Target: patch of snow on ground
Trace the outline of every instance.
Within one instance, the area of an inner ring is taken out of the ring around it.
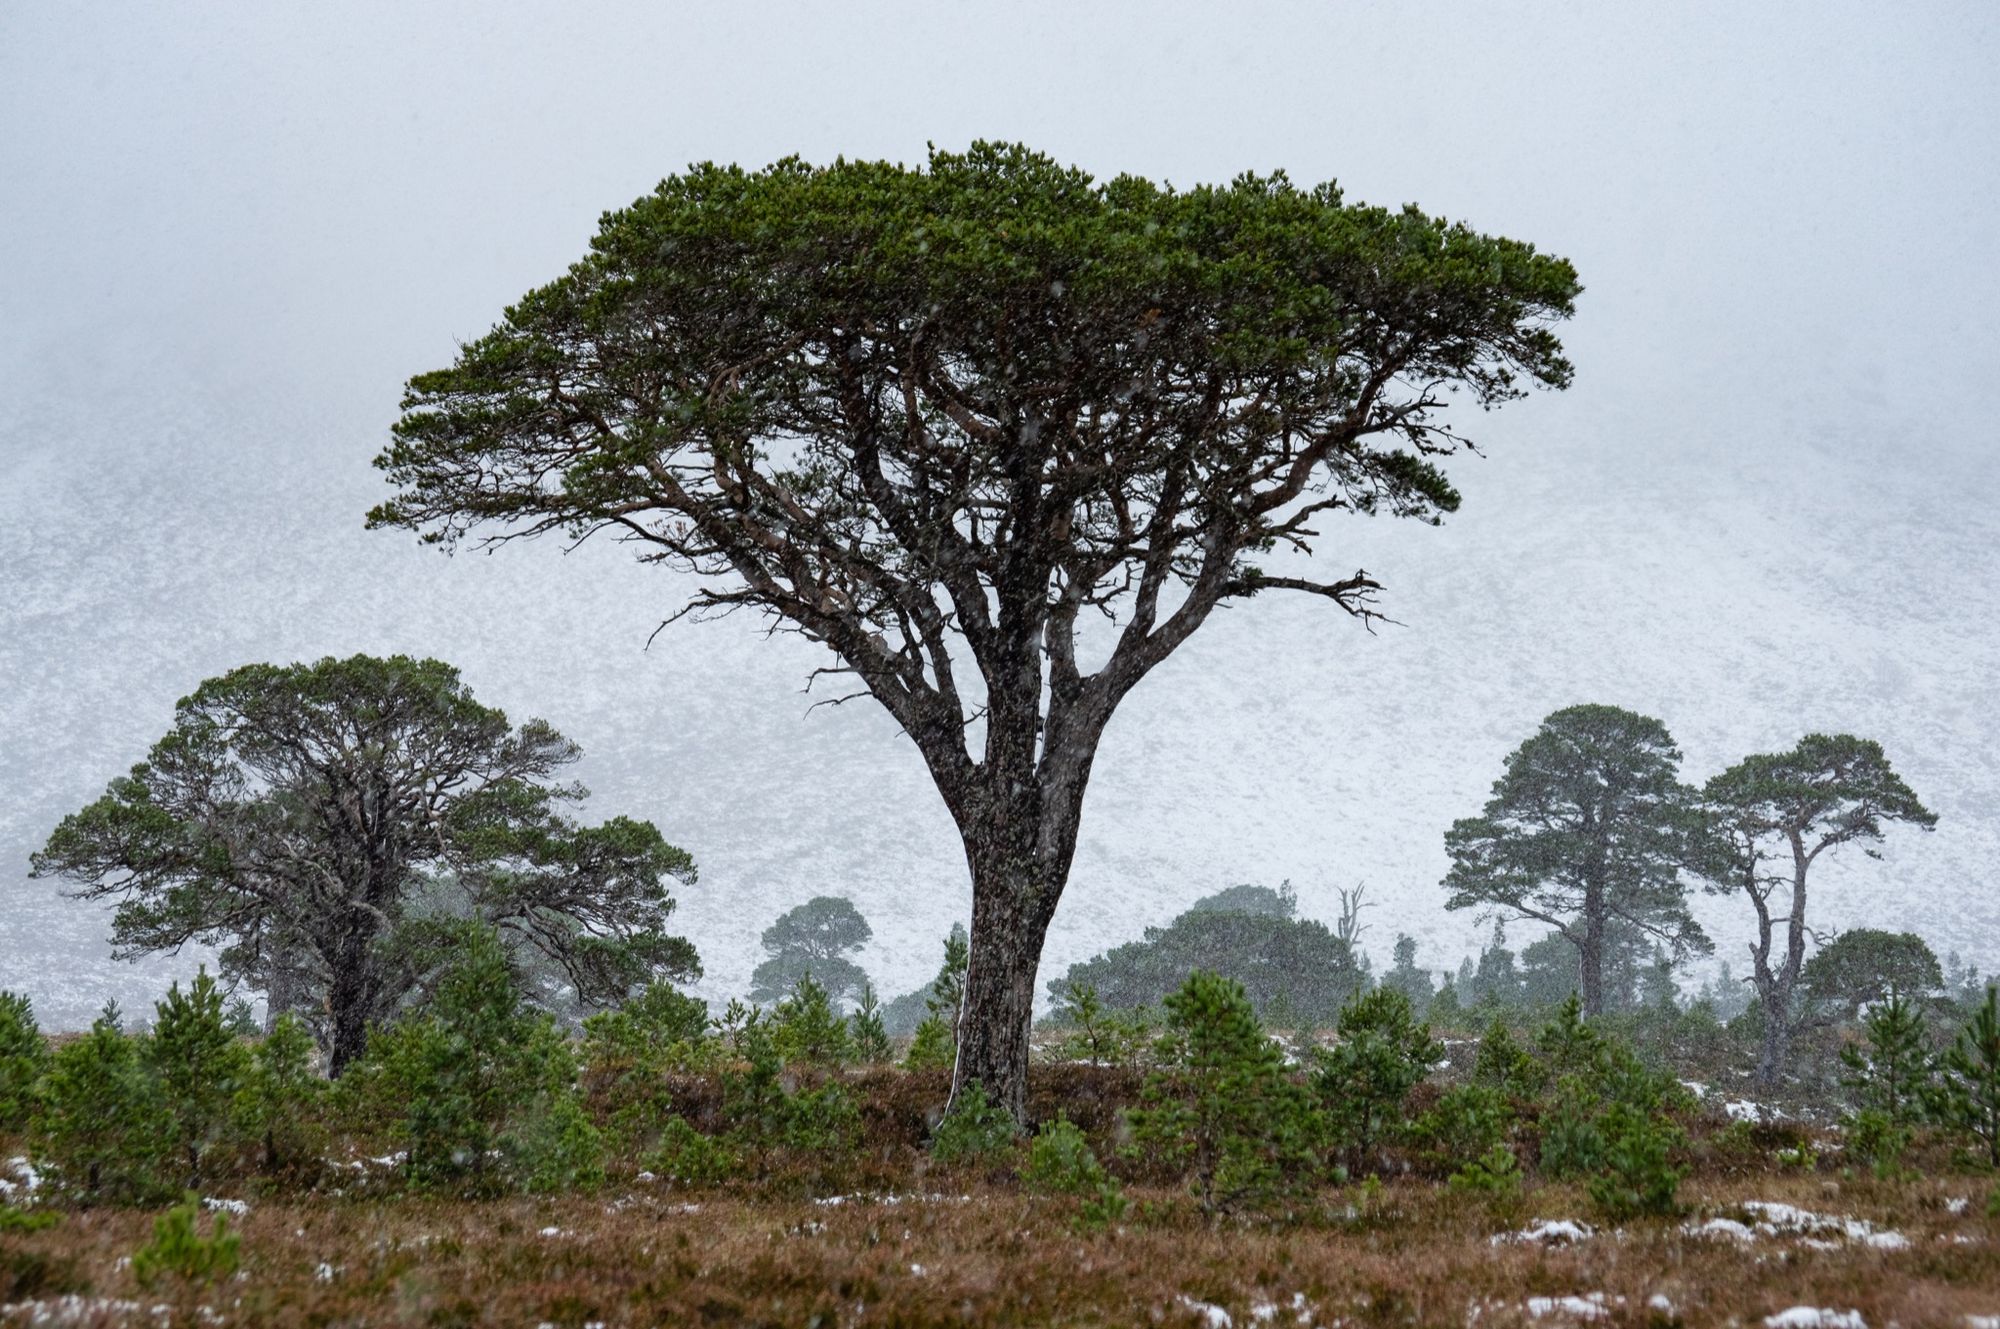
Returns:
[[[1491,1244],[1530,1243],[1552,1246],[1580,1242],[1594,1236],[1594,1230],[1590,1225],[1574,1220],[1538,1220],[1520,1231],[1497,1234],[1490,1239]]]
[[[1867,1329],[1866,1322],[1858,1310],[1843,1311],[1805,1306],[1795,1306],[1776,1314],[1764,1317],[1763,1323],[1767,1329]]]
[[[249,1209],[247,1202],[239,1199],[231,1199],[212,1197],[204,1197],[201,1202],[204,1209],[225,1212],[237,1217],[247,1216]]]
[[[1954,1215],[1959,1215],[1965,1213],[1969,1204],[1969,1197],[1954,1197],[1947,1200],[1946,1207],[1948,1212]]]
[[[1181,1304],[1201,1318],[1212,1329],[1233,1329],[1233,1319],[1224,1308],[1182,1294],[1178,1299]]]
[[[1748,1201],[1735,1207],[1751,1217],[1750,1224],[1724,1217],[1711,1218],[1701,1223],[1687,1223],[1680,1229],[1684,1235],[1729,1238],[1747,1243],[1761,1236],[1794,1236],[1815,1249],[1831,1249],[1842,1239],[1886,1250],[1909,1249],[1910,1241],[1903,1233],[1879,1228],[1865,1220],[1844,1216],[1824,1215],[1776,1202]]]
[[[0,1305],[0,1315],[8,1318],[25,1317],[25,1323],[32,1326],[71,1324],[86,1321],[97,1322],[108,1316],[130,1316],[146,1313],[163,1320],[171,1316],[173,1308],[163,1303],[148,1308],[135,1301],[70,1294],[51,1300],[38,1300]]]
[[[563,1231],[560,1227],[552,1226],[543,1228],[539,1232],[540,1236],[546,1238],[555,1238],[564,1235]]]
[[[1313,1323],[1311,1309],[1303,1292],[1294,1293],[1288,1308],[1282,1307],[1274,1301],[1263,1301],[1252,1304],[1249,1316],[1254,1324],[1267,1324],[1273,1322],[1282,1310],[1289,1309],[1296,1324],[1309,1326]]]
[[[18,1193],[24,1198],[30,1198],[40,1189],[42,1182],[41,1175],[26,1156],[16,1156],[7,1160],[6,1167],[18,1180],[11,1181],[0,1176],[0,1199],[11,1201]]]
[[[315,1273],[315,1281],[321,1283],[331,1283],[339,1272],[337,1268],[329,1263],[321,1262],[317,1267]]]
[[[1782,1203],[1747,1201],[1740,1207],[1758,1217],[1757,1229],[1811,1236],[1837,1234],[1847,1239],[1882,1249],[1907,1249],[1911,1243],[1901,1232],[1879,1229],[1867,1221],[1850,1217],[1821,1215]]]
[[[1699,1224],[1690,1223],[1683,1226],[1682,1231],[1684,1235],[1726,1237],[1745,1242],[1755,1241],[1756,1233],[1749,1226],[1734,1220],[1718,1217]]]
[[[1610,1313],[1603,1292],[1593,1292],[1583,1296],[1572,1295],[1552,1297],[1536,1296],[1527,1298],[1525,1309],[1530,1316],[1537,1319],[1558,1315],[1584,1320],[1606,1319]]]
[[[1737,1099],[1724,1102],[1723,1110],[1734,1121],[1774,1121],[1784,1119],[1787,1115],[1777,1108],[1748,1099]]]

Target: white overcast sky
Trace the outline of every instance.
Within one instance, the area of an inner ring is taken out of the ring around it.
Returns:
[[[1418,597],[1397,670],[1452,680],[1500,651],[1495,633],[1547,640],[1527,682],[1437,704],[1410,692],[1352,749],[1340,668],[1291,695],[1233,710],[1213,735],[1237,764],[1204,777],[1166,736],[1239,654],[1195,655],[1164,674],[1092,808],[1062,958],[1075,958],[1238,876],[1299,876],[1310,913],[1342,882],[1376,882],[1384,929],[1411,927],[1452,964],[1465,934],[1435,920],[1442,826],[1474,809],[1503,752],[1555,703],[1607,699],[1665,712],[1699,771],[1817,725],[1872,726],[1948,816],[1899,913],[1853,904],[1835,920],[1917,926],[2000,964],[1985,876],[1995,836],[1994,441],[2000,295],[2000,9],[1990,4],[319,4],[0,5],[0,731],[0,889],[0,986],[35,982],[48,954],[78,975],[104,974],[99,920],[61,911],[46,886],[18,884],[26,851],[165,729],[173,699],[232,663],[358,649],[426,650],[465,662],[477,690],[551,719],[614,761],[593,782],[697,852],[715,896],[684,912],[723,987],[747,971],[750,940],[772,913],[877,862],[902,865],[854,893],[877,920],[889,988],[921,977],[960,888],[912,887],[956,860],[912,754],[873,720],[798,717],[796,656],[727,648],[730,668],[699,676],[703,646],[638,648],[671,600],[612,556],[558,570],[553,548],[508,551],[493,581],[359,526],[399,387],[582,253],[598,218],[692,160],[923,156],[926,142],[1017,139],[1091,170],[1195,183],[1274,167],[1384,205],[1409,202],[1572,258],[1586,289],[1566,337],[1578,383],[1475,423],[1490,459],[1452,470],[1469,502],[1452,544],[1367,537]],[[1263,783],[1290,734],[1316,736],[1299,767],[1369,815],[1344,825],[1312,789],[1273,802]],[[1284,610],[1271,650],[1358,652],[1349,626]],[[1424,727],[1430,714],[1493,719],[1464,751]],[[845,812],[799,812],[805,790],[864,785]],[[705,733],[730,759],[658,738],[661,728]],[[624,677],[686,665],[689,673],[628,695]],[[1162,886],[1154,839],[1187,870]],[[1829,687],[1858,671],[1867,686],[1828,703]],[[1448,584],[1445,568],[1475,568],[1489,583]],[[1710,661],[1761,632],[1759,653]]]

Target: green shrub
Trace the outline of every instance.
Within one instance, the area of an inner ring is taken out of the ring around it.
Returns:
[[[1540,1170],[1551,1179],[1589,1175],[1603,1165],[1607,1143],[1599,1121],[1604,1109],[1600,1098],[1580,1075],[1561,1076],[1540,1117]]]
[[[1504,1144],[1496,1143],[1482,1155],[1467,1162],[1448,1176],[1447,1187],[1450,1191],[1474,1194],[1492,1201],[1509,1201],[1519,1198],[1523,1189],[1523,1177],[1516,1155]]]
[[[1157,1022],[1154,1009],[1144,1004],[1119,1011],[1104,1006],[1095,983],[1079,980],[1060,987],[1061,1001],[1054,1021],[1070,1031],[1057,1046],[1057,1056],[1101,1066],[1132,1066],[1141,1063],[1155,1034]]]
[[[950,1109],[935,1129],[930,1147],[933,1157],[943,1163],[968,1162],[991,1163],[1012,1149],[1019,1127],[1012,1115],[989,1099],[983,1086],[975,1082],[960,1091]]]
[[[659,1142],[646,1161],[646,1168],[660,1176],[690,1187],[701,1188],[720,1184],[739,1174],[742,1167],[741,1159],[727,1141],[701,1132],[683,1118],[677,1116],[669,1119],[661,1130]]]
[[[166,1211],[155,1222],[152,1240],[132,1255],[132,1272],[143,1287],[152,1287],[168,1274],[190,1283],[207,1284],[225,1279],[236,1273],[240,1260],[240,1237],[230,1230],[227,1216],[219,1213],[214,1217],[211,1233],[205,1238],[196,1231],[201,1201],[191,1192],[182,1203]]]
[[[238,1095],[249,1080],[251,1057],[229,1028],[222,992],[203,968],[185,993],[176,981],[158,1004],[151,1038],[147,1045],[147,1059],[157,1079],[170,1142],[180,1160],[187,1186],[199,1185],[210,1150],[230,1143]]]
[[[0,991],[0,1131],[17,1131],[28,1125],[32,1117],[37,1087],[49,1064],[50,1059],[47,1042],[37,1026],[29,997],[22,994]]]
[[[7,1205],[0,1205],[0,1234],[25,1233],[46,1230],[56,1225],[59,1220],[56,1214],[43,1210],[26,1210]]]
[[[949,1023],[942,1017],[934,1014],[925,1018],[918,1026],[904,1060],[905,1067],[912,1070],[931,1069],[950,1069],[955,1064],[956,1048]]]
[[[1881,1108],[1870,1107],[1853,1114],[1847,1121],[1846,1153],[1848,1157],[1871,1170],[1879,1179],[1892,1180],[1906,1176],[1902,1158],[1912,1140],[1912,1130]]]
[[[1669,1163],[1671,1151],[1682,1140],[1678,1130],[1637,1105],[1613,1102],[1601,1119],[1604,1147],[1601,1169],[1586,1184],[1593,1202],[1609,1220],[1620,1221],[1639,1216],[1669,1216],[1678,1212],[1676,1194],[1683,1172]]]
[[[652,982],[620,1007],[595,1013],[584,1020],[581,1059],[587,1077],[618,1089],[620,1098],[646,1092],[663,1074],[704,1067],[714,1059],[714,1040],[709,1037],[708,1005],[662,982]]]
[[[1191,1187],[1209,1219],[1233,1212],[1267,1210],[1288,1205],[1316,1180],[1312,1145],[1323,1131],[1305,1090],[1288,1076],[1282,1055],[1263,1032],[1240,983],[1197,971],[1167,1002],[1167,1031],[1160,1048],[1162,1068],[1149,1076],[1142,1092],[1142,1106],[1129,1113],[1134,1148],[1191,1173]]]
[[[1378,1141],[1403,1125],[1407,1096],[1443,1054],[1443,1046],[1431,1037],[1428,1027],[1417,1021],[1407,995],[1394,989],[1378,988],[1352,999],[1339,1013],[1337,1044],[1318,1053],[1312,1081],[1334,1145],[1345,1152],[1356,1171],[1366,1167]]]
[[[520,1188],[533,1194],[593,1189],[605,1181],[603,1137],[573,1092],[546,1093],[503,1143],[503,1151]]]
[[[123,1034],[115,1022],[115,1010],[108,1008],[84,1037],[56,1051],[45,1079],[33,1130],[39,1151],[51,1164],[59,1187],[86,1204],[101,1202],[144,1202],[173,1192],[162,1184],[159,1165],[170,1148],[166,1114],[137,1042]]]
[[[322,1112],[327,1086],[314,1069],[315,1045],[301,1022],[292,1013],[284,1013],[252,1054],[249,1072],[235,1104],[239,1130],[261,1148],[264,1169],[272,1173],[299,1168],[315,1158],[323,1141]]]
[[[1503,1142],[1513,1118],[1507,1100],[1499,1090],[1486,1084],[1472,1083],[1456,1086],[1443,1093],[1431,1107],[1408,1125],[1404,1136],[1429,1172],[1449,1174],[1484,1156]]]
[[[1089,1145],[1084,1133],[1060,1113],[1056,1120],[1043,1126],[1030,1143],[1027,1158],[1019,1172],[1028,1190],[1048,1194],[1083,1195],[1098,1192],[1110,1179]]]
[[[748,1068],[726,1074],[723,1082],[724,1114],[734,1140],[754,1156],[759,1174],[765,1170],[770,1152],[781,1148],[827,1155],[851,1149],[859,1135],[859,1111],[841,1085],[830,1083],[812,1091],[796,1092],[787,1085],[783,1062],[770,1029],[763,1025],[748,1026],[741,1044],[748,1057]]]
[[[854,1059],[854,1049],[846,1021],[834,1010],[828,993],[809,973],[798,978],[790,994],[777,1004],[770,1022],[772,1040],[781,1057],[790,1062],[824,1066],[838,1066]]]
[[[1514,1037],[1510,1029],[1500,1017],[1494,1016],[1482,1037],[1472,1073],[1472,1082],[1492,1088],[1512,1098],[1533,1099],[1541,1093],[1545,1080],[1539,1063]]]
[[[1080,1207],[1077,1216],[1077,1226],[1087,1231],[1102,1231],[1122,1221],[1128,1211],[1129,1203],[1122,1189],[1115,1180],[1108,1178]]]
[[[831,1082],[814,1090],[789,1095],[783,1131],[783,1144],[794,1150],[819,1154],[834,1154],[854,1149],[860,1134],[860,1113],[851,1096],[843,1086]]]
[[[1776,1165],[1782,1171],[1812,1172],[1818,1167],[1818,1154],[1811,1146],[1803,1145],[1781,1148],[1776,1151],[1773,1157]]]
[[[507,1179],[524,1180],[520,1159],[511,1157],[505,1172],[492,1167],[504,1141],[519,1146],[510,1131],[573,1090],[576,1068],[569,1046],[548,1015],[527,1008],[504,947],[490,926],[465,926],[427,1006],[389,1027],[372,1031],[365,1059],[342,1080],[359,1078],[357,1087],[391,1120],[391,1132],[405,1148],[409,1181],[422,1187],[459,1186],[490,1191]]]

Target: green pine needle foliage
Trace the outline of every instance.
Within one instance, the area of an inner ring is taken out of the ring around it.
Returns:
[[[27,1125],[32,1117],[37,1087],[50,1062],[48,1045],[36,1022],[29,998],[23,994],[0,992],[0,1131],[18,1131]]]
[[[1149,1077],[1142,1093],[1143,1106],[1129,1113],[1133,1149],[1184,1169],[1203,1213],[1212,1220],[1228,1214],[1280,1212],[1299,1200],[1318,1175],[1314,1144],[1323,1129],[1305,1089],[1289,1076],[1281,1053],[1263,1031],[1240,984],[1198,970],[1167,1001],[1167,1026],[1160,1051],[1162,1066]]]
[[[931,1143],[931,1155],[941,1163],[973,1162],[990,1164],[1012,1150],[1019,1128],[1018,1124],[1005,1108],[989,1099],[983,1086],[975,1082],[962,1090],[935,1130]]]
[[[190,1191],[182,1203],[171,1208],[155,1220],[153,1239],[132,1255],[132,1272],[141,1285],[151,1289],[169,1275],[189,1284],[208,1284],[230,1278],[240,1265],[240,1236],[231,1230],[226,1214],[216,1214],[210,1233],[203,1237],[196,1226],[201,1207],[199,1197]]]

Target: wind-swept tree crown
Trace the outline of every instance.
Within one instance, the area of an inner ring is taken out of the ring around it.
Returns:
[[[1579,287],[1568,262],[1418,212],[1348,205],[1333,184],[1300,189],[1280,174],[1180,190],[1126,175],[1103,182],[1021,147],[979,143],[962,154],[934,151],[923,169],[878,162],[693,167],[603,222],[588,257],[514,306],[450,368],[412,378],[393,442],[376,461],[399,490],[369,520],[419,529],[431,541],[610,529],[643,543],[650,556],[708,575],[697,606],[753,605],[834,646],[908,729],[959,698],[947,638],[963,637],[989,687],[1018,660],[1014,586],[1031,586],[1028,630],[1046,629],[1055,686],[1082,681],[1069,639],[1083,609],[1125,610],[1098,714],[1194,628],[1219,599],[1276,587],[1316,592],[1365,617],[1375,583],[1364,574],[1325,583],[1261,574],[1252,555],[1311,540],[1314,517],[1337,508],[1438,520],[1459,498],[1433,460],[1463,442],[1438,414],[1452,392],[1486,408],[1571,375],[1549,325],[1569,315]],[[1162,592],[1177,582],[1186,592],[1174,613],[1161,608]]]

